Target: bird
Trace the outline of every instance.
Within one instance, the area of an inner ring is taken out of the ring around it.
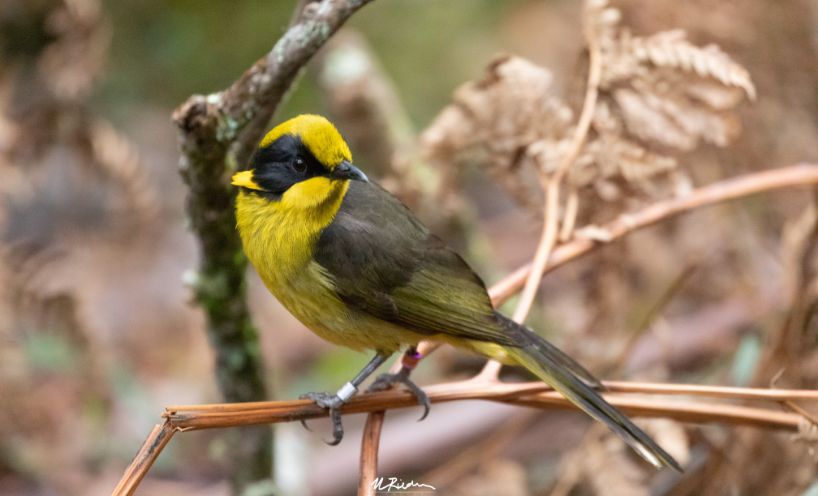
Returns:
[[[495,311],[482,280],[458,254],[429,231],[400,201],[353,166],[351,152],[338,130],[323,116],[305,114],[277,125],[263,138],[244,171],[234,174],[232,184],[239,187],[234,210],[245,253],[268,289],[286,309],[316,335],[334,344],[360,351],[375,351],[375,356],[358,375],[333,394],[324,392],[301,395],[328,410],[333,421],[333,444],[340,442],[344,434],[339,409],[357,391],[362,382],[392,355],[404,349],[408,359],[417,358],[416,345],[423,340],[445,343],[504,363],[523,366],[596,420],[603,422],[657,469],[667,466],[681,472],[679,464],[651,438],[600,395],[601,384],[591,373],[536,333]],[[398,374],[381,374],[370,389],[378,390],[399,383],[404,384],[429,411],[429,398],[409,378],[409,359]]]

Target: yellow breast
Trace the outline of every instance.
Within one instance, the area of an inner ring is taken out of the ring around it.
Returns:
[[[372,349],[391,353],[398,350],[402,344],[417,343],[422,337],[406,330],[347,307],[337,296],[333,279],[324,268],[312,260],[314,249],[322,230],[332,222],[349,187],[348,181],[330,181],[324,178],[314,178],[294,185],[277,201],[271,201],[253,193],[241,192],[237,200],[236,212],[238,227],[247,256],[272,294],[303,324],[325,340],[357,350]]]
[[[238,228],[248,257],[270,290],[281,300],[290,286],[305,275],[311,261],[313,249],[322,229],[332,222],[348,188],[348,181],[331,181],[325,178],[314,178],[294,185],[277,201],[270,201],[257,194],[242,191],[237,199],[236,210]]]

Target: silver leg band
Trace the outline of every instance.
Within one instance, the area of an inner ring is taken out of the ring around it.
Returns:
[[[336,394],[344,402],[349,399],[352,395],[356,393],[358,389],[351,382],[347,382]]]

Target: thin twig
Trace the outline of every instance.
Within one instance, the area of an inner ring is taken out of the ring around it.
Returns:
[[[578,213],[579,195],[577,188],[572,185],[569,190],[568,197],[566,202],[565,211],[559,237],[559,241],[564,243],[570,240],[573,234]]]
[[[610,396],[605,396],[606,401],[619,409],[628,416],[651,418],[667,418],[688,423],[715,423],[750,426],[773,429],[796,430],[803,417],[799,414],[749,407],[720,404],[689,402],[667,402],[644,399],[645,400]],[[553,403],[554,408],[573,409],[573,405],[560,395],[541,393],[532,397],[526,397],[506,402],[511,404],[541,408]]]
[[[815,260],[818,253],[818,221],[802,217],[806,214],[813,218],[818,212],[818,188],[812,188],[812,202],[801,216],[799,224],[805,221],[797,249],[793,254],[794,272],[789,291],[791,300],[786,317],[770,339],[770,350],[765,359],[756,369],[754,375],[761,381],[785,364],[790,368],[789,375],[798,380],[803,380],[804,374],[802,370],[802,354],[811,349],[813,341],[811,327],[814,313],[815,295],[813,288],[816,274]]]
[[[375,490],[373,483],[377,476],[378,456],[380,436],[385,415],[385,411],[378,411],[368,414],[363,433],[360,460],[360,467],[359,496],[375,496]]]
[[[589,57],[589,72],[582,112],[569,151],[561,157],[561,161],[555,176],[561,179],[566,173],[577,157],[586,138],[592,122],[597,101],[602,72],[602,60],[601,50],[595,27],[589,23],[585,23],[583,31],[588,45]],[[585,9],[590,8],[586,0]]]
[[[516,323],[523,323],[533,303],[545,267],[556,240],[558,225],[559,185],[560,178],[556,176],[544,182],[545,194],[544,213],[545,221],[542,235],[532,263],[534,269],[529,274],[512,318]]]
[[[546,263],[556,240],[557,228],[557,220],[560,186],[562,179],[578,156],[590,128],[598,96],[598,90],[601,77],[601,53],[598,41],[593,27],[586,25],[584,30],[589,51],[589,73],[583,107],[577,127],[569,149],[562,157],[559,165],[552,177],[545,182],[546,190],[546,224],[541,242],[537,253],[541,260],[535,256],[534,267],[540,269],[534,271],[527,281],[515,314],[514,320],[520,323],[528,312],[532,303]]]
[[[546,266],[557,239],[559,224],[558,214],[560,186],[564,176],[577,157],[588,134],[596,105],[601,75],[601,51],[593,26],[585,25],[585,34],[588,45],[590,66],[585,98],[581,115],[569,149],[561,158],[560,164],[552,176],[548,177],[541,171],[541,179],[545,193],[543,233],[532,263],[533,269],[529,272],[512,319],[521,325],[530,311]],[[479,376],[483,379],[488,380],[496,379],[501,367],[500,363],[489,361]]]
[[[814,425],[818,426],[818,418],[810,412],[791,400],[787,400],[781,403],[788,409],[800,415]]]
[[[710,397],[733,401],[742,400],[779,402],[780,401],[809,400],[818,400],[818,390],[793,390],[733,387],[727,386],[694,385],[684,384],[666,384],[644,383],[624,381],[603,381],[604,386],[611,392],[622,393],[631,393],[682,396]]]
[[[789,400],[818,400],[818,390],[781,390],[671,384],[660,384],[621,382],[603,382],[610,392],[604,395],[607,401],[636,416],[663,417],[692,422],[718,422],[795,430],[801,415],[762,408],[729,405],[718,403],[647,399],[622,396],[617,392],[639,393],[657,395],[696,396],[713,397],[724,401],[747,400],[778,402]],[[169,407],[164,415],[176,429],[195,430],[293,421],[327,416],[327,411],[308,400],[297,400],[240,404],[224,404]],[[429,386],[424,389],[432,403],[481,399],[548,409],[577,409],[572,403],[541,382],[510,384],[470,380]],[[416,398],[407,391],[388,391],[354,396],[342,408],[342,413],[351,414],[417,406]]]
[[[128,496],[132,495],[134,491],[172,436],[174,431],[169,420],[167,420],[161,425],[155,425],[112,493],[112,496]]]
[[[562,179],[578,155],[589,131],[598,96],[598,91],[601,75],[601,54],[597,38],[592,27],[586,26],[585,32],[589,50],[590,63],[589,74],[583,108],[570,148],[561,158],[560,164],[552,176],[544,181],[544,187],[546,192],[545,211],[545,224],[542,237],[533,262],[534,270],[529,275],[513,318],[517,323],[522,323],[532,304],[544,269],[556,241],[558,226],[558,210],[560,187]]]
[[[805,186],[818,184],[818,164],[799,164],[799,165],[748,174],[728,179],[696,189],[685,196],[655,203],[638,212],[620,215],[617,219],[599,229],[606,233],[611,241],[618,239],[634,231],[648,226],[682,212],[704,206],[776,189],[795,186]],[[556,248],[551,255],[543,271],[546,273],[563,264],[606,244],[595,240],[584,238],[578,238]],[[490,294],[496,306],[501,305],[522,289],[531,271],[531,263],[521,267],[492,287]]]
[[[602,381],[607,393],[616,393],[719,398],[726,401],[764,401],[776,403],[796,400],[818,401],[818,390],[769,389],[685,384],[651,383],[624,381]],[[309,400],[294,400],[290,401],[272,401],[249,403],[233,403],[168,406],[162,417],[178,420],[177,426],[184,428],[193,427],[188,421],[187,413],[241,413],[265,411],[278,415],[294,415],[289,421],[299,420],[302,415],[311,418],[327,416],[326,409],[319,407]],[[427,386],[424,390],[439,402],[469,399],[504,399],[522,395],[538,394],[543,392],[554,393],[549,386],[541,382],[501,383],[487,384],[472,380],[468,380]],[[416,406],[416,398],[412,404],[413,395],[404,391],[394,391],[356,395],[341,410],[347,413],[375,412],[385,396],[409,400],[409,405]],[[318,411],[323,415],[312,415]]]

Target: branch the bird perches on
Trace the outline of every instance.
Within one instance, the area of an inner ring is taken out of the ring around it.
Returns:
[[[818,400],[818,391],[761,389],[671,384],[652,384],[629,382],[604,382],[610,392],[605,394],[605,399],[631,416],[665,417],[687,422],[702,423],[712,422],[796,431],[808,420],[800,414],[753,406],[742,406],[718,402],[678,401],[644,398],[645,394],[668,396],[706,397],[726,401],[750,401],[777,404],[801,400]],[[165,423],[155,427],[139,451],[112,494],[118,496],[132,494],[174,432],[294,421],[327,416],[327,411],[307,400],[250,403],[168,407],[163,415]],[[622,215],[600,229],[613,241],[627,234],[687,210],[749,195],[785,187],[818,185],[818,165],[804,164],[740,176],[696,189],[684,197],[658,202],[638,212]],[[494,381],[472,380],[435,385],[424,388],[433,403],[480,399],[550,410],[574,409],[573,405],[542,383],[506,384]],[[399,390],[354,396],[342,409],[342,413],[350,414],[416,406],[416,399],[410,394]],[[543,271],[547,272],[604,244],[595,240],[580,238],[556,247]],[[530,264],[518,269],[488,291],[497,306],[521,290],[530,271]],[[626,393],[639,393],[644,396],[638,398],[621,396]]]

